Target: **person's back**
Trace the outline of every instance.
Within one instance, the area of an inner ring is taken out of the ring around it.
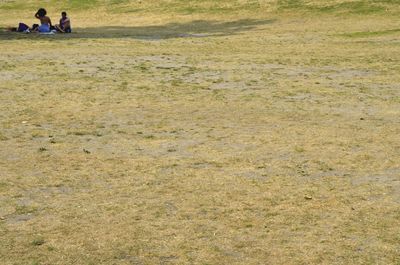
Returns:
[[[41,24],[38,28],[38,31],[41,32],[50,32],[50,29],[52,25],[51,23],[51,19],[47,16],[47,12],[44,8],[40,8],[36,14],[35,15],[36,18],[40,20]]]
[[[41,25],[46,25],[50,26],[51,24],[51,19],[47,16],[42,17],[40,19]]]

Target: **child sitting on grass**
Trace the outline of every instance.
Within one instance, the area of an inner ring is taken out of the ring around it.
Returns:
[[[63,33],[71,33],[71,24],[70,20],[67,16],[67,14],[65,11],[61,13],[61,18],[58,25],[55,25],[56,30]]]

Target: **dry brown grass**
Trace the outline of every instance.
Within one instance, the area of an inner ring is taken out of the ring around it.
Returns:
[[[381,16],[356,17],[280,15],[276,13],[248,15],[229,14],[165,15],[143,14],[140,18],[124,14],[108,16],[112,29],[96,19],[96,12],[79,13],[75,21],[76,33],[69,36],[0,35],[0,264],[328,264],[399,264],[400,240],[400,124],[399,31],[399,20]]]

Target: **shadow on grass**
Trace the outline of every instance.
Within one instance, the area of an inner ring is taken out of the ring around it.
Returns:
[[[42,35],[35,33],[26,34],[22,33],[7,32],[3,30],[0,33],[0,40],[47,38],[64,39],[111,39],[126,38],[146,40],[158,40],[189,37],[205,37],[226,36],[238,34],[247,31],[252,30],[259,26],[275,23],[276,20],[242,19],[240,20],[226,22],[214,21],[198,20],[185,23],[169,23],[164,25],[154,26],[141,26],[133,27],[113,26],[82,28],[74,28],[74,32],[71,34]]]

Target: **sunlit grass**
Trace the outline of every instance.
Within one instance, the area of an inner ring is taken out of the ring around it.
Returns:
[[[75,33],[49,36],[0,32],[0,215],[0,264],[58,265],[75,264],[398,264],[400,184],[399,70],[398,20],[387,14],[396,14],[396,3],[389,1],[273,1],[171,1],[49,1],[44,4],[54,20],[62,9],[68,10]],[[32,14],[40,3],[28,0],[24,6],[18,1],[0,5],[1,27],[11,26],[20,21],[33,22]],[[382,11],[383,6],[393,6],[393,11]]]

